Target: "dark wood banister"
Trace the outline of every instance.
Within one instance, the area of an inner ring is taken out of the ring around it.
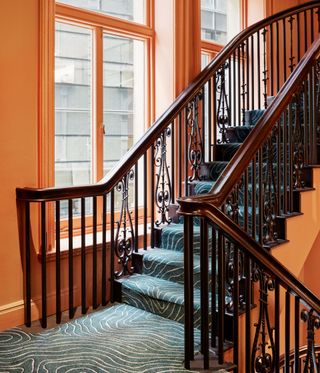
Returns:
[[[312,8],[319,5],[319,0],[315,0],[278,13],[260,21],[241,32],[220,52],[216,59],[211,62],[186,89],[178,97],[173,103],[155,122],[146,132],[142,138],[130,149],[113,169],[99,182],[93,185],[89,185],[69,187],[33,188],[16,188],[16,195],[18,200],[41,201],[46,201],[77,198],[102,195],[109,192],[134,165],[138,160],[156,140],[164,130],[183,108],[203,86],[218,70],[226,59],[231,56],[235,48],[236,48],[250,36],[262,28],[281,19]]]
[[[235,184],[241,177],[259,149],[263,144],[273,128],[276,124],[287,105],[291,102],[292,96],[297,90],[305,78],[312,64],[320,55],[320,34],[302,58],[296,68],[282,87],[275,98],[260,119],[226,167],[220,175],[208,194],[187,197],[186,200],[191,201],[197,200],[200,201],[208,201],[217,206],[221,206],[225,201],[232,190]]]
[[[261,245],[257,242],[228,217],[217,207],[208,202],[194,201],[191,203],[184,199],[179,200],[180,208],[180,212],[184,215],[193,215],[205,217],[211,221],[221,229],[225,235],[230,237],[236,244],[240,246],[242,250],[248,254],[259,264],[264,268],[266,268],[268,273],[274,278],[278,280],[281,285],[291,293],[298,296],[305,305],[311,308],[320,315],[320,299],[305,286],[284,266],[273,256],[266,250],[261,249]]]

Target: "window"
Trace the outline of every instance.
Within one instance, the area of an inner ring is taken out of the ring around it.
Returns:
[[[58,0],[58,2],[97,12],[109,15],[123,19],[129,20],[140,23],[145,23],[146,18],[145,15],[146,11],[146,7],[145,0]]]
[[[201,0],[201,36],[202,40],[207,40],[224,45],[232,39],[240,30],[240,0]]]
[[[84,184],[88,184],[93,181],[92,166],[92,57],[92,30],[72,25],[56,22],[55,53],[55,186],[66,186]]]
[[[147,115],[150,102],[146,100],[146,93],[151,83],[147,77],[150,58],[151,34],[150,27],[136,25],[132,29],[129,22],[118,21],[119,27],[108,27],[110,14],[118,17],[141,22],[145,20],[145,0],[92,1],[88,0],[63,0],[63,4],[76,6],[105,13],[102,18],[102,24],[90,23],[91,12],[80,12],[79,19],[75,18],[71,7],[57,7],[55,30],[55,122],[54,126],[55,150],[54,186],[74,186],[95,183],[111,170],[122,157],[142,135],[151,119]],[[74,217],[80,214],[80,201],[75,200],[73,207]],[[67,205],[61,205],[61,216],[67,216]],[[88,205],[85,211],[90,214],[92,206]],[[80,17],[86,17],[85,21]]]

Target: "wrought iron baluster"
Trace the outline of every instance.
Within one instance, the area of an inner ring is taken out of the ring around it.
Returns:
[[[167,143],[166,139],[172,135],[171,128],[169,127],[164,131],[162,132],[160,136],[157,140],[154,146],[154,163],[156,171],[155,196],[155,201],[158,211],[159,215],[159,219],[155,223],[156,227],[166,223],[171,223],[171,218],[168,217],[169,205],[171,201],[172,188],[169,170],[169,167],[167,163]]]
[[[293,189],[302,188],[305,186],[303,175],[304,159],[304,132],[301,123],[301,112],[302,114],[301,108],[303,97],[303,93],[304,89],[303,84],[299,91],[295,95],[294,102],[295,100],[295,111],[294,120],[292,124],[294,124],[293,135]]]
[[[115,277],[118,278],[123,275],[132,274],[133,272],[133,268],[131,265],[131,259],[134,248],[135,235],[134,231],[132,218],[130,209],[129,208],[129,184],[134,178],[134,171],[130,170],[122,179],[116,186],[116,191],[121,193],[121,203],[119,220],[116,223],[115,250],[115,254],[118,258],[118,262],[121,266],[120,270],[115,272]]]
[[[187,106],[187,129],[189,133],[188,154],[188,160],[191,166],[192,175],[187,179],[191,182],[196,180],[200,180],[200,167],[203,161],[203,148],[202,127],[199,122],[199,102],[204,98],[200,91],[194,98]]]
[[[226,83],[225,78],[226,70],[229,69],[229,65],[227,61],[217,72],[217,80],[216,84],[217,94],[218,99],[217,100],[217,123],[219,130],[220,135],[221,133],[221,139],[217,139],[217,143],[221,144],[222,143],[228,143],[227,132],[227,127],[230,126],[230,108],[228,95],[226,89]],[[235,81],[234,84],[235,87]]]
[[[273,329],[270,324],[268,304],[268,298],[269,292],[274,291],[275,287],[275,282],[266,272],[255,265],[252,275],[254,282],[259,282],[259,291],[260,295],[259,302],[259,317],[258,322],[253,325],[256,327],[252,350],[251,371],[257,373],[274,372],[274,365],[275,347],[273,335]]]
[[[293,55],[293,23],[295,19],[293,16],[291,16],[288,21],[290,25],[290,58],[289,56],[290,65],[289,63],[290,72],[292,72],[295,66],[294,59],[295,61],[295,57]]]
[[[308,311],[304,309],[301,313],[301,318],[307,325],[307,354],[304,362],[303,373],[314,372],[318,373],[319,371],[315,351],[315,329],[320,329],[320,320],[319,316],[314,315],[314,311],[312,309]]]
[[[246,62],[245,55],[245,47],[247,47],[247,45],[248,41],[245,41],[245,42],[241,44],[241,49],[242,59],[239,58],[239,64],[241,61],[242,67],[242,82],[241,87],[242,93],[241,91],[242,101],[242,110],[241,108],[242,114],[242,125],[245,125],[245,109],[246,103],[247,89],[247,85],[245,81],[245,60]]]
[[[265,150],[265,154],[267,155],[266,166],[265,179],[263,187],[264,190],[259,192],[264,195],[263,210],[263,226],[264,230],[263,239],[263,243],[271,243],[277,241],[276,222],[276,218],[278,206],[277,191],[277,182],[276,182],[274,165],[275,161],[274,156],[275,145],[277,140],[277,129],[275,128],[266,143]]]
[[[267,28],[264,28],[262,32],[263,40],[263,79],[262,79],[264,87],[263,89],[264,105],[265,110],[267,107],[267,91],[268,73],[266,61],[267,57],[266,50],[266,36],[268,31]]]

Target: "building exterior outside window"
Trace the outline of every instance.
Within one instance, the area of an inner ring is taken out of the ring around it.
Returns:
[[[232,39],[240,30],[240,0],[201,0],[201,36],[202,40],[207,40],[224,45]]]

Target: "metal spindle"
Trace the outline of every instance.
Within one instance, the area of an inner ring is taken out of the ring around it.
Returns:
[[[280,74],[279,70],[280,64],[280,51],[279,32],[279,24],[280,23],[276,22],[276,67],[277,65],[276,72],[276,92],[277,94],[280,88]]]
[[[244,262],[245,284],[245,303],[246,301],[245,308],[245,356],[246,360],[245,367],[246,367],[245,371],[250,373],[251,367],[251,264],[248,255],[245,255]]]
[[[224,238],[221,231],[219,229],[218,234],[218,364],[224,364],[224,326],[225,304],[225,251]]]
[[[263,244],[263,213],[264,209],[263,190],[263,159],[262,148],[260,148],[258,154],[258,163],[259,161],[258,170],[259,174],[258,175],[258,180],[259,185],[258,196],[259,202],[258,200],[259,205],[258,209],[259,227],[259,242],[262,246]]]
[[[287,214],[288,212],[288,192],[287,188],[288,184],[288,164],[287,166],[288,158],[288,143],[287,136],[287,116],[285,111],[282,115],[283,127],[283,160],[284,158],[283,166],[284,170],[283,175],[283,194],[284,192],[283,205],[284,213]]]
[[[174,120],[171,124],[171,201],[173,205],[175,202],[175,161],[176,157],[175,150],[175,131]],[[204,97],[203,99],[203,107],[204,105]],[[203,135],[203,141],[205,138],[203,133]],[[204,94],[204,88],[203,90],[203,96]],[[204,112],[203,114],[203,119],[204,117]],[[203,127],[203,132],[204,130],[204,125]]]
[[[241,124],[241,122],[238,122],[237,119],[237,112],[236,107],[237,103],[236,98],[236,50],[235,52],[234,50],[232,60],[233,58],[233,67],[232,65],[233,71],[233,85],[232,89],[233,95],[233,110],[230,111],[233,113],[233,123],[231,122],[233,126],[236,126]],[[230,107],[232,107],[231,104],[230,102]],[[231,101],[231,97],[230,95],[230,99]]]
[[[200,233],[201,241],[200,262],[201,284],[201,349],[203,356],[203,369],[209,369],[209,304],[209,283],[208,279],[209,275],[208,270],[209,255],[208,250],[208,225],[206,220],[202,218],[200,222]]]
[[[291,301],[290,296],[289,288],[286,292],[285,299],[285,373],[290,373],[290,299]]]
[[[143,232],[143,246],[144,250],[147,250],[147,197],[147,180],[147,153],[145,153],[143,157],[144,177],[144,199],[143,197],[144,203],[144,213]]]
[[[300,299],[296,295],[295,300],[294,320],[295,326],[295,337],[294,356],[294,373],[300,373],[299,361],[300,333],[299,322],[300,324]]]
[[[185,123],[184,130],[184,180],[185,184],[184,186],[185,196],[188,196],[189,192],[188,194],[188,109],[189,108],[185,107],[184,112],[184,119]]]
[[[311,38],[311,43],[313,43],[314,39],[314,16],[313,9],[310,9],[310,22]]]
[[[283,84],[284,84],[287,78],[287,55],[286,50],[287,46],[286,39],[286,20],[284,17],[282,21],[283,25],[283,31],[282,29],[283,37],[283,75],[284,79],[282,83]]]
[[[216,279],[217,271],[216,260],[217,256],[216,237],[216,230],[213,225],[212,228],[212,240],[211,273],[211,302],[212,306],[211,311],[212,318],[211,331],[211,345],[214,349],[216,346],[217,328],[216,313],[217,315],[216,302]]]
[[[297,63],[299,63],[301,57],[301,53],[300,36],[300,13],[297,13],[296,17],[297,17],[296,31],[297,47]]]
[[[239,250],[237,244],[234,247],[234,260],[233,283],[233,362],[238,368],[239,356]],[[237,367],[235,372],[239,372]]]
[[[276,373],[279,371],[280,349],[280,297],[279,284],[278,280],[275,280],[275,287],[274,292],[275,296],[274,315],[274,323],[275,337],[274,335],[275,351],[274,362],[276,369]]]
[[[254,90],[255,85],[255,78],[254,73],[255,75],[254,60],[254,36],[252,35],[250,39],[251,41],[251,109],[254,110],[255,108],[255,93],[254,95],[255,89]]]
[[[254,157],[252,161],[252,236],[255,241],[256,239],[256,155],[254,155]]]
[[[81,300],[82,308],[81,306],[82,314],[84,314],[87,312],[86,301],[86,219],[85,202],[85,198],[81,198]]]
[[[138,236],[139,238],[138,229],[138,188],[139,178],[138,163],[136,163],[134,168],[134,172],[135,176],[134,181],[135,185],[134,190],[134,224],[135,228],[134,245],[134,250],[137,254],[138,250]]]
[[[73,200],[69,198],[68,203],[68,272],[69,294],[69,318],[72,319],[74,315],[73,291]]]
[[[289,104],[288,125],[288,132],[289,152],[289,160],[288,158],[289,164],[289,204],[288,202],[289,208],[289,213],[293,212],[293,138],[292,140],[293,132],[293,114],[292,116],[293,107],[292,103]]]
[[[47,248],[46,225],[46,203],[44,200],[41,204],[41,277],[42,307],[42,315],[41,324],[42,328],[47,328],[47,289],[46,270],[47,272],[46,265],[46,252]]]
[[[56,201],[55,204],[55,208],[56,214],[55,218],[55,222],[56,250],[56,323],[60,325],[61,319],[61,275],[60,248],[61,248],[60,241],[60,201]]]
[[[104,307],[107,303],[107,298],[106,293],[107,289],[106,268],[107,264],[106,259],[107,261],[106,252],[106,244],[107,222],[107,196],[105,193],[103,196],[102,226],[102,304]]]
[[[93,197],[93,257],[92,264],[93,268],[92,269],[92,303],[93,309],[96,309],[98,305],[97,302],[97,197]]]
[[[25,291],[25,323],[27,327],[31,327],[31,259],[30,236],[30,202],[26,200],[25,205],[25,261],[25,284],[26,282]]]
[[[114,276],[115,270],[114,266],[115,248],[115,235],[114,237],[115,231],[114,232],[115,225],[114,227],[115,221],[115,216],[114,193],[114,189],[112,189],[110,193],[110,253],[110,259],[111,257],[110,264],[110,271],[111,281],[110,285],[111,293],[110,299],[113,304],[114,300]]]
[[[274,39],[273,32],[273,23],[271,23],[270,26],[270,60],[269,64],[270,68],[269,67],[270,72],[269,77],[270,75],[270,95],[273,96],[274,94],[274,54],[273,37]],[[278,65],[277,66],[278,68]]]
[[[151,202],[150,213],[151,217],[150,218],[151,227],[150,236],[150,244],[151,248],[154,248],[154,242],[155,234],[154,230],[155,222],[155,175],[155,167],[154,158],[153,147],[151,147],[150,150],[150,177],[151,181],[150,192],[150,204]],[[174,174],[174,168],[173,166],[172,175]],[[173,132],[172,135],[172,139],[173,141],[174,134]]]
[[[185,216],[184,219],[184,287],[185,309],[185,320],[184,324],[185,342],[185,368],[190,370],[190,362],[194,357],[193,325],[193,260],[191,259],[193,255],[193,221],[191,216]]]
[[[182,116],[181,112],[179,112],[178,117],[178,137],[177,135],[178,143],[178,153],[177,151],[178,159],[178,193],[179,199],[182,195],[182,145],[181,147],[182,139]]]
[[[208,105],[207,109],[208,125],[208,161],[211,162],[212,160],[212,115],[214,112],[212,109],[212,83],[211,85],[212,79],[209,79],[208,84]]]
[[[304,29],[303,27],[304,31],[304,52],[307,52],[308,46],[308,35],[307,18],[307,11],[304,11]]]
[[[258,31],[256,35],[257,35],[257,80],[258,98],[258,108],[261,109],[261,70],[260,51],[260,32]]]

